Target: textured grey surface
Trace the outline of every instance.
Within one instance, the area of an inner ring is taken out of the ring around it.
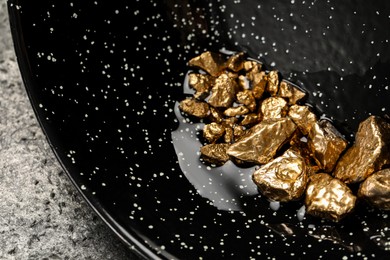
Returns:
[[[0,259],[134,259],[134,256],[96,215],[82,199],[60,167],[53,154],[37,122],[22,84],[12,44],[7,17],[6,0],[0,0]]]

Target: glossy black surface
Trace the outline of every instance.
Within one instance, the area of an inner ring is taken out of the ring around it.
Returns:
[[[284,77],[298,84],[308,92],[308,103],[313,104],[318,112],[330,118],[349,139],[359,123],[370,114],[383,115],[389,112],[390,85],[390,1],[290,1],[281,3],[273,1],[101,1],[45,1],[9,0],[9,8],[16,49],[22,74],[35,111],[46,134],[63,167],[91,205],[125,242],[133,244],[148,257],[214,259],[222,257],[243,259],[251,257],[306,258],[354,256],[385,257],[389,249],[390,225],[387,214],[359,204],[355,214],[338,224],[323,221],[307,216],[301,223],[295,216],[302,202],[284,204],[275,212],[269,208],[269,202],[258,195],[237,194],[237,211],[217,208],[218,203],[200,195],[187,177],[196,174],[197,167],[183,175],[170,135],[179,126],[174,111],[175,103],[184,97],[183,84],[188,59],[205,50],[217,51],[223,49],[247,52],[250,57],[259,59],[270,69],[276,67]],[[204,183],[212,190],[221,185]],[[233,182],[232,190],[238,190]]]

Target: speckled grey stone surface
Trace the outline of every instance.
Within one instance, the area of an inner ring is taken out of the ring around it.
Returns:
[[[132,259],[136,257],[126,247],[97,216],[82,199],[60,167],[53,154],[36,120],[22,83],[15,56],[7,18],[6,0],[0,0],[0,259]]]

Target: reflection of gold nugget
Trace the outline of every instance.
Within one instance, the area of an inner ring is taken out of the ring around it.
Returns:
[[[303,158],[294,150],[291,149],[286,151],[283,155],[264,165],[253,174],[253,179],[263,195],[272,200],[279,201],[287,201],[299,199],[305,191],[307,180],[306,166]]]
[[[309,133],[309,147],[313,155],[314,159],[317,163],[320,168],[326,172],[331,172],[335,165],[340,155],[345,149],[347,146],[347,142],[328,120],[323,120],[314,124]]]
[[[223,59],[221,54],[211,52],[207,51],[196,57],[190,60],[188,63],[189,66],[197,67],[205,71],[211,75],[214,76],[218,76],[221,72],[223,68],[224,63],[224,59]]]
[[[356,198],[346,184],[337,179],[333,178],[329,175],[324,173],[319,173],[311,176],[306,191],[306,196],[305,201],[307,213],[316,216],[332,220],[337,222],[353,210],[356,200]]]
[[[277,151],[283,144],[287,142],[296,129],[296,125],[288,118],[281,118],[279,119],[272,119],[264,120],[250,129],[248,134],[237,142],[231,145],[227,152],[229,155],[241,160],[262,164],[269,162],[275,155]]]
[[[390,168],[383,170],[374,173],[367,178],[360,186],[358,193],[358,197],[364,199],[372,205],[381,209],[390,210]]]
[[[354,183],[362,181],[372,174],[372,173],[381,169],[385,165],[390,163],[390,123],[386,122],[385,120],[375,116],[371,116],[362,122],[359,126],[354,145],[349,149],[346,152],[340,159],[334,171],[334,176],[347,183]]]
[[[230,145],[225,143],[221,143],[219,144],[210,144],[203,146],[200,150],[202,159],[207,162],[213,164],[217,165],[221,165],[228,161],[229,157],[226,152],[229,146]]]
[[[197,100],[193,98],[188,98],[180,102],[179,107],[182,111],[188,114],[196,117],[203,118],[207,117],[209,114],[209,106],[207,103],[200,101]]]

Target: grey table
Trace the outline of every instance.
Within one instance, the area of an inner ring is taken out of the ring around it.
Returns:
[[[24,89],[15,56],[10,33],[6,4],[6,0],[0,0],[0,259],[135,259],[135,255],[124,246],[119,240],[86,204],[61,169],[52,152],[37,122]]]

